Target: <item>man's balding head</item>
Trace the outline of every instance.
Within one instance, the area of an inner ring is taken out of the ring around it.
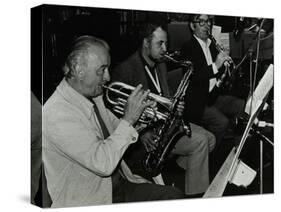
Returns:
[[[110,48],[107,43],[103,40],[92,36],[84,35],[86,36],[81,36],[76,39],[73,43],[70,52],[67,57],[64,65],[63,70],[64,74],[67,79],[73,77],[74,73],[79,71],[79,69],[80,69],[87,64],[87,61],[90,53],[95,54],[102,49],[108,50],[109,52]]]
[[[109,70],[110,62],[109,47],[106,42],[102,40],[92,36],[83,36],[76,39],[69,54],[67,58],[63,69],[66,79],[71,86],[78,92],[88,98],[95,97],[102,94],[103,89],[103,85],[110,80]]]

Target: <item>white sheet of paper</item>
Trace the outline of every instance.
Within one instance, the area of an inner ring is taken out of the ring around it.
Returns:
[[[251,184],[255,177],[257,173],[257,172],[247,165],[240,160],[239,160],[236,167],[234,172],[233,172],[230,180],[229,181],[229,182],[234,184],[238,186],[238,187],[241,186],[246,188],[247,186]]]
[[[220,36],[220,40],[219,38],[218,42],[224,49],[227,54],[231,53],[230,52],[230,40],[229,33],[221,33]]]
[[[263,100],[273,86],[273,64],[269,64],[271,65],[269,66],[261,80],[260,80],[258,85],[255,90],[253,95],[252,106],[252,110],[250,115],[255,113],[258,108],[261,104]],[[247,102],[245,109],[245,112],[249,114],[250,113],[251,101],[251,97],[250,97]]]
[[[220,41],[220,36],[222,27],[215,25],[213,25],[212,30],[212,34],[214,38],[215,38],[218,43],[220,42],[219,39]]]

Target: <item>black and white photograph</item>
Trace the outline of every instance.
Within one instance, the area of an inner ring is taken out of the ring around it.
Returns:
[[[217,0],[188,1],[182,0],[166,1],[88,0],[30,0],[26,1],[10,0],[1,5],[1,96],[2,100],[1,111],[1,211],[38,211],[44,209],[76,211],[90,211],[94,210],[123,212],[130,211],[204,211],[265,211],[277,208],[280,191],[279,116],[279,52],[280,16],[277,3],[272,0],[227,1]]]
[[[274,141],[273,137],[274,121],[273,75],[274,65],[273,43],[274,19],[265,17],[247,17],[207,14],[120,9],[46,4],[31,9],[31,136],[31,203],[41,207],[65,207],[179,199],[199,199],[232,196],[266,194],[274,193]]]

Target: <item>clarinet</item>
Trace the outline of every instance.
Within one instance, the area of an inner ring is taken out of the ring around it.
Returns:
[[[225,61],[224,63],[225,69],[223,73],[219,79],[218,80],[217,87],[221,87],[227,75],[227,74],[231,75],[230,68],[230,67],[232,63],[234,67],[232,68],[235,68],[235,66],[232,60],[230,61]],[[214,44],[215,44],[216,48],[219,53],[223,53],[225,52],[223,47],[218,43],[211,33],[209,33],[209,37]]]

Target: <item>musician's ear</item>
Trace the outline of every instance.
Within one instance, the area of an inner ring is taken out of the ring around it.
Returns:
[[[192,22],[190,22],[190,27],[193,32],[195,29],[194,23]]]
[[[84,76],[84,71],[79,65],[77,68],[76,66],[76,72],[78,80],[79,78],[81,81]]]
[[[143,43],[144,47],[148,48],[149,46],[149,42],[148,38],[144,38]]]

